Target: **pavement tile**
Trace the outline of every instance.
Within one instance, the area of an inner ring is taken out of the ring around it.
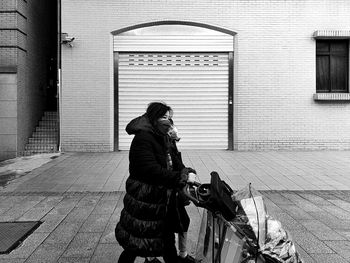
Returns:
[[[74,238],[67,248],[62,256],[63,257],[76,257],[80,258],[87,257],[91,257],[94,252],[95,248],[96,248],[101,235],[101,233],[78,233]]]
[[[327,200],[316,194],[307,192],[299,192],[298,195],[304,198],[314,204],[319,205],[331,205],[331,203]]]
[[[298,230],[295,230],[291,231],[292,236],[292,240],[294,241],[308,253],[334,253],[334,251],[330,248],[323,242],[321,241],[312,234],[310,232]]]
[[[289,199],[292,202],[298,206],[298,207],[307,212],[321,211],[321,209],[316,205],[309,201],[298,195],[298,193],[282,193],[282,195]]]
[[[95,208],[92,206],[84,206],[82,207],[77,207],[73,208],[67,216],[66,215],[65,221],[79,222],[83,222],[82,223],[86,220],[93,210]]]
[[[0,259],[0,263],[24,263],[26,259],[26,258],[20,258],[16,259]]]
[[[331,230],[331,228],[325,224],[317,220],[299,220],[300,223],[307,229],[311,231],[326,231]]]
[[[311,219],[313,219],[311,215],[306,212],[298,207],[294,205],[279,205],[280,208],[286,213],[296,220]]]
[[[350,241],[325,241],[326,244],[331,248],[338,254],[343,257],[347,260],[350,261]]]
[[[313,259],[306,251],[305,253],[305,250],[296,243],[294,243],[295,245],[296,250],[303,261],[303,263],[319,263]]]
[[[318,253],[316,254],[310,254],[315,260],[315,262],[320,263],[347,263],[350,261],[348,261],[342,257],[336,254],[326,254]]]
[[[29,220],[37,221],[44,217],[47,214],[64,198],[62,197],[46,197],[46,198],[39,202],[39,203],[29,210],[19,218],[19,220],[24,221],[31,221]]]
[[[26,263],[53,263],[57,262],[59,258],[64,251],[67,245],[66,244],[54,243],[49,243],[43,242],[34,252],[26,261]]]
[[[110,200],[115,201],[117,202],[120,198],[123,193],[124,192],[119,192],[115,191],[113,192],[105,192],[103,195],[102,200]]]
[[[68,196],[64,196],[64,197],[61,201],[50,213],[51,214],[58,214],[67,215],[76,205],[81,199],[83,197],[82,195],[78,196],[74,195],[70,195]]]
[[[37,232],[51,232],[64,220],[65,216],[66,215],[56,214],[48,214],[40,220],[42,223],[36,231]]]
[[[75,257],[69,258],[61,257],[58,262],[59,263],[89,263],[90,259],[91,258],[79,258]]]
[[[327,225],[317,220],[300,220],[300,222],[303,226],[320,240],[347,240],[346,235],[337,232],[333,229],[332,229]]]
[[[350,202],[350,191],[338,191],[334,193],[335,196],[347,202]],[[347,172],[348,174],[348,171]]]
[[[78,207],[95,207],[96,205],[102,197],[102,194],[100,193],[96,193],[92,194],[90,193],[86,195],[79,201],[79,203],[75,206]]]
[[[338,230],[336,230],[336,232],[343,236],[347,239],[350,240],[350,231]]]
[[[55,228],[53,232],[52,231],[46,240],[46,242],[57,243],[67,243],[71,242],[71,241],[78,232],[82,224],[82,223],[63,221]]]
[[[0,216],[2,215],[13,207],[22,202],[26,197],[27,196],[23,195],[21,196],[9,196],[4,200],[1,202],[0,203]]]
[[[119,245],[115,244],[99,244],[96,249],[91,259],[90,263],[116,263],[122,251],[122,249]]]
[[[115,236],[115,229],[116,225],[119,220],[120,216],[120,213],[123,207],[122,205],[122,201],[125,193],[123,193],[118,201],[116,208],[113,213],[109,219],[108,223],[101,237],[100,243],[117,243]]]
[[[336,217],[340,219],[349,219],[350,217],[350,212],[346,211],[341,208],[338,207],[334,205],[330,206],[320,206],[320,208],[324,210],[330,214],[331,214]]]
[[[339,234],[333,230],[329,230],[321,231],[314,230],[310,232],[318,238],[318,239],[323,241],[330,240],[346,240],[346,238],[342,235]]]
[[[91,214],[84,223],[80,229],[79,232],[104,232],[106,226],[109,220],[110,216],[109,214]]]
[[[113,212],[117,204],[117,201],[113,200],[100,200],[92,212],[92,214],[98,214],[103,215],[103,214],[107,215],[111,215]]]
[[[284,229],[285,228],[287,230],[298,230],[305,231],[306,229],[301,223],[294,219],[289,215],[286,213],[275,213],[269,215],[281,222]]]
[[[329,226],[330,228],[335,229],[350,230],[350,219],[340,219],[330,214],[325,211],[320,211],[322,212],[309,212],[313,217],[313,218],[318,220]]]
[[[348,202],[341,200],[337,199],[339,200],[330,200],[331,203],[340,208],[346,211],[350,211],[350,202]]]
[[[267,213],[269,214],[278,213],[282,213],[283,211],[284,210],[279,207],[281,205],[277,205],[273,202],[267,197],[266,192],[262,192],[261,190],[261,194],[262,193],[264,197],[264,201],[267,209]]]

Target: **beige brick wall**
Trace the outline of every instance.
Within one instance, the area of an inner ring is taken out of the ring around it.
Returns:
[[[350,149],[350,103],[344,102],[318,103],[312,99],[315,89],[315,41],[312,37],[313,31],[326,29],[337,30],[350,30],[350,0],[315,0],[301,1],[257,0],[253,1],[237,0],[166,1],[162,0],[135,1],[91,0],[87,3],[83,0],[62,0],[62,15],[63,31],[76,37],[73,48],[63,46],[62,91],[62,126],[61,137],[63,150],[75,150],[78,144],[80,150],[92,149],[95,144],[97,150],[112,150],[113,140],[113,65],[112,61],[111,32],[125,27],[153,21],[173,20],[198,22],[225,28],[237,32],[236,40],[234,79],[234,138],[235,148],[241,150],[300,149]]]

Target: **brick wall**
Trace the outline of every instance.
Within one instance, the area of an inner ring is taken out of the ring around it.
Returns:
[[[17,144],[16,140],[17,136],[17,122],[16,109],[17,105],[16,101],[17,95],[17,73],[8,73],[0,72],[0,161],[11,158],[16,156],[16,148]]]
[[[26,24],[26,53],[18,55],[21,62],[18,64],[24,66],[20,69],[22,74],[19,76],[20,80],[23,85],[18,92],[18,151],[23,151],[26,143],[37,125],[43,114],[46,99],[45,94],[47,87],[47,74],[49,57],[52,47],[49,38],[51,31],[49,21],[51,15],[48,11],[50,1],[42,0],[36,0],[34,1],[27,1],[26,15],[27,19]]]
[[[342,30],[350,30],[350,0],[326,0],[321,3],[317,0],[301,1],[257,0],[253,1],[237,0],[166,1],[162,0],[134,1],[91,0],[88,4],[83,0],[62,0],[62,15],[63,31],[76,37],[73,48],[63,46],[61,139],[63,150],[75,150],[79,144],[79,150],[112,150],[113,140],[113,69],[111,39],[111,32],[125,27],[152,21],[173,20],[198,22],[225,28],[237,32],[235,40],[234,85],[234,147],[239,150],[320,149],[350,149],[350,103],[342,102],[319,103],[314,101],[312,97],[315,92],[315,40],[311,37],[314,31],[323,29]]]
[[[48,12],[51,1],[39,0],[28,1],[22,0],[2,0],[0,3],[0,74],[2,73],[1,93],[0,104],[0,109],[7,108],[0,111],[0,159],[4,159],[15,156],[19,152],[24,150],[24,147],[36,126],[43,113],[45,102],[45,90],[47,82],[47,63],[50,53],[54,47],[55,42],[50,42],[49,38],[52,35],[49,22],[52,15]],[[10,68],[11,74],[8,73]],[[12,123],[16,120],[15,124]]]

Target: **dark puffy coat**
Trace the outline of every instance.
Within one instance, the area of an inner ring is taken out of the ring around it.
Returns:
[[[115,233],[117,240],[122,247],[132,251],[138,256],[159,256],[163,255],[164,235],[172,223],[169,220],[169,214],[177,213],[176,202],[170,202],[170,196],[174,196],[176,192],[174,189],[179,186],[181,175],[181,170],[184,166],[177,151],[171,151],[173,166],[173,170],[168,170],[166,159],[168,146],[167,148],[165,137],[157,134],[149,123],[147,117],[143,116],[130,122],[127,127],[127,132],[135,135],[130,147],[129,158],[129,170],[130,174],[126,182],[126,193],[123,201],[124,207],[121,213],[120,220],[116,226]],[[169,203],[174,204],[169,208]]]

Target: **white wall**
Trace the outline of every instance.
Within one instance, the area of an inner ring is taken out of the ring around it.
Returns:
[[[350,0],[310,0],[306,1],[294,0],[281,1],[277,0],[262,1],[231,0],[213,1],[206,0],[196,1],[174,1],[152,0],[145,1],[113,0],[62,0],[62,21],[63,31],[77,37],[72,48],[63,45],[62,84],[62,123],[61,138],[63,150],[100,151],[113,151],[113,99],[113,80],[111,35],[112,31],[141,23],[166,20],[174,20],[198,22],[225,28],[236,32],[234,83],[235,104],[234,109],[234,136],[235,147],[240,150],[297,149],[350,149],[350,103],[339,102],[323,103],[315,102],[312,97],[315,92],[315,41],[312,37],[313,31],[326,29],[335,30],[350,30]]]

